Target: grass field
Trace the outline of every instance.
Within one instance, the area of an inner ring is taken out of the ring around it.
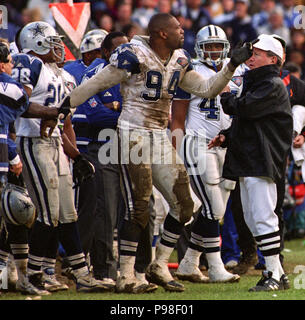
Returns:
[[[108,293],[92,294],[81,294],[76,292],[74,285],[66,292],[53,293],[52,295],[42,297],[41,300],[90,300],[107,301],[111,304],[110,300],[118,301],[129,300],[139,301],[168,300],[178,300],[182,303],[188,300],[206,300],[210,301],[215,300],[305,300],[305,250],[304,239],[286,241],[285,245],[286,247],[283,253],[285,258],[285,269],[290,281],[291,289],[282,291],[263,293],[252,293],[248,292],[249,288],[256,284],[260,276],[261,272],[256,270],[250,270],[248,274],[242,276],[239,283],[231,284],[193,284],[189,282],[183,282],[186,288],[185,292],[181,293],[169,293],[164,291],[161,287],[155,292],[151,294],[141,294],[137,295]],[[17,300],[25,300],[26,296],[16,293],[3,293],[0,296],[0,301]],[[294,269],[296,265],[301,265],[304,269],[303,274]],[[175,252],[171,258],[172,263],[176,260]]]

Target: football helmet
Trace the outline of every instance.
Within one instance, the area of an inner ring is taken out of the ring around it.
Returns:
[[[59,60],[64,58],[64,46],[62,42],[63,36],[59,36],[55,29],[49,24],[43,21],[38,21],[36,22],[32,22],[23,27],[20,33],[19,38],[19,43],[23,53],[27,53],[32,51],[39,55],[43,55],[48,54],[52,50],[54,54]],[[58,55],[54,49],[58,49],[62,52]]]
[[[84,35],[84,38],[88,36],[96,35],[100,35],[106,37],[107,34],[108,36],[108,32],[106,30],[102,29],[93,29],[89,31]]]
[[[211,66],[218,65],[226,59],[228,54],[230,50],[230,44],[224,31],[220,27],[213,25],[209,25],[204,27],[199,30],[196,36],[195,44],[195,48],[194,48],[198,58],[203,62]],[[205,45],[210,43],[222,43],[223,47],[222,51],[206,51]],[[212,54],[219,54],[219,56],[216,60],[212,59]]]
[[[82,41],[80,46],[80,50],[82,54],[88,52],[102,48],[101,47],[101,45],[106,35],[98,34],[92,34],[94,35],[85,36]]]
[[[29,227],[31,226],[35,219],[35,207],[28,193],[27,189],[22,187],[7,183],[2,190],[1,197],[1,208],[0,212],[6,222],[16,225],[25,225]]]

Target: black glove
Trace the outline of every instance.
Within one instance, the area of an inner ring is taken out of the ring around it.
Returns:
[[[95,169],[92,163],[86,159],[80,154],[74,159],[73,168],[73,176],[74,188],[81,185],[82,183],[93,176],[95,172]]]
[[[252,56],[253,52],[253,44],[255,43],[247,42],[241,47],[233,49],[231,58],[231,62],[234,67],[236,67],[238,66],[247,60]]]
[[[65,120],[67,116],[71,113],[70,96],[66,96],[59,108],[58,109],[58,116],[60,120]]]

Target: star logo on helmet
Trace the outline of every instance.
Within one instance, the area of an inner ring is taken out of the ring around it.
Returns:
[[[35,26],[35,27],[28,29],[32,31],[33,35],[33,39],[37,37],[39,35],[43,36],[44,37],[45,35],[44,30],[47,29],[47,26],[44,26],[37,23]]]
[[[94,44],[94,43],[91,39],[91,37],[88,37],[85,41],[84,45],[86,45],[89,50],[89,48],[90,44]]]

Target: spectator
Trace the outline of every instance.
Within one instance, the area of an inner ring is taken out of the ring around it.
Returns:
[[[259,2],[260,6],[260,10],[259,12],[254,14],[252,18],[252,23],[254,28],[262,27],[268,23],[270,12],[274,10],[276,6],[276,1],[274,0],[260,0]]]
[[[100,18],[98,22],[98,27],[107,31],[108,32],[109,32],[113,31],[114,27],[114,23],[113,19],[110,14],[104,13]]]
[[[158,12],[163,13],[171,13],[172,9],[171,0],[160,0],[159,2],[158,0],[158,4],[157,8]]]
[[[230,42],[232,43],[233,47],[237,45],[241,41],[245,42],[254,40],[257,36],[257,32],[252,25],[252,20],[248,13],[249,4],[249,0],[236,0],[234,10],[234,18],[223,25],[226,33],[229,38]]]
[[[299,19],[297,18],[300,14],[299,12],[295,12],[294,10],[295,2],[294,0],[280,0],[280,3],[284,11],[284,19],[285,27],[286,25],[289,29],[294,28],[296,27],[295,23],[299,22]]]
[[[157,9],[158,1],[154,0],[140,0],[139,2],[140,6],[134,10],[133,14],[132,15],[132,21],[136,23],[144,29],[146,29],[149,21],[152,16],[157,13]]]
[[[131,17],[132,15],[132,5],[128,3],[122,2],[118,5],[117,12],[117,20],[115,21],[114,30],[117,31],[122,31],[123,28],[127,25],[133,22],[132,21]]]
[[[201,0],[186,0],[185,5],[181,7],[180,14],[181,18],[177,20],[179,20],[181,24],[184,31],[184,49],[187,50],[192,57],[196,56],[194,49],[195,38],[198,31],[203,27],[212,23],[212,20],[209,13],[201,4]]]
[[[234,0],[222,0],[223,12],[223,13],[213,18],[214,23],[217,25],[221,25],[228,21],[233,19],[234,15]]]
[[[302,70],[301,67],[293,62],[289,62],[284,65],[284,69],[289,71],[291,75],[295,76],[296,78],[301,79],[302,74]]]
[[[279,36],[285,40],[287,46],[291,45],[290,44],[290,32],[289,28],[284,25],[284,13],[282,8],[280,7],[276,7],[269,13],[269,17],[267,23],[263,26],[258,28],[258,33],[261,34],[268,34],[270,35],[275,34]]]

